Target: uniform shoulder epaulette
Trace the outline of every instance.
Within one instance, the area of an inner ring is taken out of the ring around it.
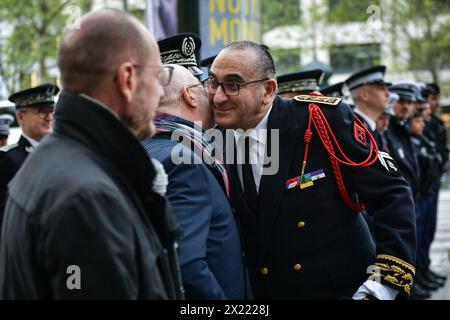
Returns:
[[[317,103],[321,104],[337,106],[340,103],[342,99],[337,97],[318,96],[314,95],[298,95],[293,97],[293,99],[299,102],[313,103]]]
[[[4,146],[0,148],[0,152],[7,152],[19,146],[19,144],[17,143],[13,144],[12,144]]]

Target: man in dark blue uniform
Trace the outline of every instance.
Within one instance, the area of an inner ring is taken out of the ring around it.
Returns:
[[[413,84],[401,83],[403,84],[395,84],[390,87],[389,90],[399,95],[399,99],[394,103],[393,108],[394,115],[390,118],[390,124],[386,133],[386,138],[388,141],[388,148],[392,156],[398,164],[401,172],[411,187],[413,198],[416,199],[419,182],[419,167],[417,159],[417,155],[414,150],[411,141],[411,136],[409,130],[408,120],[414,112],[414,103],[416,100],[416,93]]]
[[[55,95],[59,92],[59,88],[52,84],[44,84],[39,86],[21,91],[13,94],[8,99],[16,105],[16,117],[22,131],[22,135],[17,143],[0,149],[0,225],[3,210],[7,194],[7,186],[29,154],[34,150],[42,139],[48,134],[52,132],[53,119],[54,99]]]
[[[376,129],[376,119],[386,110],[388,101],[389,93],[387,86],[388,84],[384,80],[384,75],[386,70],[386,66],[376,66],[358,72],[350,76],[345,82],[352,96],[355,105],[354,112],[357,117],[362,121],[375,139],[380,150],[383,150],[382,139]]]
[[[232,201],[242,226],[252,289],[257,299],[334,299],[343,297],[393,299],[398,295],[407,296],[413,283],[414,272],[415,238],[414,208],[408,184],[400,175],[396,164],[387,153],[374,153],[373,141],[367,140],[368,131],[356,126],[353,111],[338,98],[301,95],[289,100],[278,97],[274,63],[269,53],[253,42],[241,41],[231,44],[222,50],[212,64],[207,85],[211,105],[218,125],[231,130],[225,130],[227,149],[226,157]],[[375,244],[360,213],[364,204],[374,218]],[[237,163],[231,154],[236,145],[236,159],[246,159]]]
[[[389,151],[398,164],[401,172],[410,185],[415,203],[415,207],[414,211],[416,219],[417,233],[417,240],[421,243],[423,227],[421,223],[422,219],[422,215],[420,211],[421,205],[419,205],[418,199],[420,184],[420,170],[418,154],[413,145],[410,129],[410,125],[408,121],[415,111],[414,103],[417,101],[417,87],[411,82],[402,82],[392,85],[389,90],[398,95],[399,99],[393,103],[393,114],[391,117],[389,126],[385,134]],[[429,288],[426,283],[423,282],[421,277],[417,275],[411,297],[414,299],[424,299],[430,297]],[[420,243],[417,244],[418,256],[419,260],[421,255]]]
[[[445,281],[446,277],[435,273],[430,268],[430,264],[429,251],[435,235],[437,220],[437,209],[440,186],[440,180],[442,175],[445,171],[449,156],[449,151],[447,141],[447,133],[445,125],[438,115],[440,107],[440,95],[441,93],[439,85],[432,83],[426,85],[428,93],[428,99],[432,112],[430,120],[426,125],[424,133],[427,138],[435,143],[436,150],[440,158],[440,163],[438,175],[433,184],[433,197],[429,211],[430,218],[427,224],[425,233],[426,249],[426,256],[425,273],[429,279],[437,281]]]
[[[277,77],[278,89],[278,94],[285,98],[291,98],[297,95],[304,94],[318,93],[321,84],[323,80],[324,75],[324,71],[319,69],[314,69],[312,70],[304,71],[293,73],[285,74]]]

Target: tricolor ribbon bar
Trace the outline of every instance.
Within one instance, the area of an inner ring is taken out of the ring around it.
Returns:
[[[306,188],[314,185],[314,181],[325,177],[326,176],[322,168],[318,170],[308,173],[306,173],[303,177],[303,181],[300,185],[300,180],[301,176],[297,176],[297,177],[286,180],[285,185],[285,187],[287,190],[300,186],[300,189],[304,189]]]

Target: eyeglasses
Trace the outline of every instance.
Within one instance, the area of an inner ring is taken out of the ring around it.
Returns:
[[[45,119],[49,114],[53,115],[54,111],[54,108],[52,107],[38,107],[40,108],[27,107],[23,108],[23,107],[19,110],[22,112],[30,112],[38,115],[40,119]]]
[[[184,87],[188,88],[192,88],[198,86],[202,86],[203,91],[206,95],[207,94],[207,90],[205,85],[205,81],[207,81],[207,79],[203,80],[203,81],[196,84],[187,85]],[[178,100],[182,100],[183,99],[183,95],[181,95],[178,99]]]
[[[242,83],[234,82],[217,82],[216,80],[210,79],[206,79],[203,84],[204,84],[205,89],[208,93],[208,94],[212,95],[216,94],[217,90],[218,90],[219,86],[223,88],[222,89],[225,95],[230,96],[235,96],[239,95],[240,89],[243,86],[254,83],[265,81],[271,79],[266,77],[266,78],[250,81]]]
[[[160,69],[157,75],[158,82],[159,82],[161,86],[168,86],[172,78],[174,67],[172,66],[157,66],[141,64],[133,64],[133,67],[137,69],[147,67],[152,68],[156,68]]]
[[[207,79],[203,80],[203,81],[196,84],[188,85],[185,87],[190,88],[198,86],[202,86],[202,87],[206,94],[208,92],[208,88],[207,81],[210,79]]]

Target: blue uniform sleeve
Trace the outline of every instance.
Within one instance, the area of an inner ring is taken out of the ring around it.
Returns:
[[[381,278],[381,282],[401,292],[409,294],[413,283],[416,244],[415,231],[415,210],[410,187],[401,174],[397,165],[390,155],[380,151],[375,162],[369,167],[355,167],[340,165],[343,174],[344,182],[349,191],[357,194],[359,200],[364,201],[366,210],[373,218],[373,231],[377,254],[376,260],[373,269],[372,276]],[[345,153],[355,162],[360,162],[368,156],[369,148],[357,142],[354,132],[354,114],[345,104],[341,104],[334,110],[328,110],[329,121],[336,136]]]

